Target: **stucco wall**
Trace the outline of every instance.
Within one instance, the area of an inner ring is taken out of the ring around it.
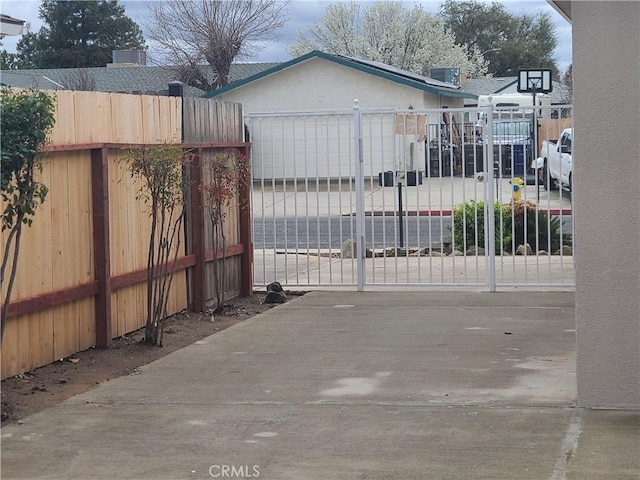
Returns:
[[[221,95],[216,98],[242,103],[245,112],[256,113],[327,111],[350,109],[355,98],[359,99],[362,108],[406,109],[411,105],[415,108],[438,108],[442,106],[462,106],[462,99],[444,98],[441,105],[437,95],[429,94],[423,95],[422,91],[377,77],[319,58],[313,58],[284,70]]]
[[[574,211],[577,261],[576,294],[578,404],[587,407],[640,408],[640,80],[640,2],[574,2],[572,6],[573,28],[573,61],[575,142],[574,147]]]

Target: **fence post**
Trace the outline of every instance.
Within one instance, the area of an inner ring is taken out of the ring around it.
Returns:
[[[492,98],[489,96],[489,102],[487,106],[486,119],[486,123],[484,131],[486,140],[485,157],[485,167],[484,165],[485,176],[484,180],[485,184],[485,234],[486,270],[486,278],[487,286],[490,292],[496,292],[495,264],[496,262],[495,241],[495,208],[493,186],[493,174],[494,170],[493,166],[494,158],[493,129],[493,109]]]
[[[192,156],[192,160],[190,164],[190,181],[189,185],[190,199],[190,224],[188,229],[191,247],[191,253],[195,255],[195,264],[192,270],[193,308],[194,312],[201,312],[205,310],[207,285],[206,279],[205,268],[206,263],[204,218],[203,195],[201,190],[202,180],[202,148],[198,148],[198,151]]]
[[[251,225],[251,204],[252,176],[250,171],[246,173],[247,177],[244,182],[241,182],[241,187],[239,193],[239,229],[240,241],[243,246],[243,250],[241,258],[241,296],[249,296],[253,294],[253,247]],[[248,161],[250,161],[250,144],[245,144],[242,151]]]
[[[98,292],[95,298],[95,343],[97,347],[109,347],[112,337],[110,264],[109,215],[108,166],[108,157],[107,148],[91,149],[91,171],[92,193],[93,225],[93,244],[95,277],[98,282]]]
[[[365,255],[364,202],[364,187],[363,156],[361,126],[362,117],[358,99],[354,99],[354,155],[356,164],[355,168],[356,202],[356,234],[357,240],[356,244],[357,248],[357,290],[361,292],[364,291],[365,275]]]

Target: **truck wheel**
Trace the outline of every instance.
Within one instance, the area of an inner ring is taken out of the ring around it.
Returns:
[[[569,186],[569,192],[572,192],[572,176],[570,173],[569,178],[569,183],[568,188]]]
[[[545,162],[543,167],[542,174],[542,183],[543,185],[545,190],[549,190],[548,185],[548,170],[546,162]]]
[[[555,181],[550,175],[548,169],[546,161],[543,168],[543,185],[545,190],[556,190],[559,188],[558,187]]]
[[[544,162],[544,167],[542,171],[543,176],[542,181],[545,190],[558,190],[558,185],[549,172],[549,168],[547,166],[547,162]]]

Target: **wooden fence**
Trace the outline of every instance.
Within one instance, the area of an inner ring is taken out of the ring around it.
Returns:
[[[542,147],[542,143],[547,140],[557,140],[563,130],[572,126],[572,118],[540,118],[538,121],[538,151],[540,151]]]
[[[139,184],[128,173],[122,161],[124,146],[136,147],[167,142],[180,143],[194,153],[195,160],[190,169],[191,180],[197,182],[202,178],[201,159],[220,149],[237,148],[248,154],[248,145],[243,142],[241,105],[196,99],[150,96],[87,92],[57,91],[56,124],[43,159],[41,181],[50,188],[44,205],[37,210],[32,227],[23,229],[20,258],[2,345],[2,379],[27,371],[93,346],[106,347],[113,338],[141,328],[146,320],[146,267],[150,220],[147,206],[138,197]],[[174,277],[168,305],[169,314],[191,307],[200,312],[215,294],[207,277],[207,263],[221,256],[221,252],[213,252],[206,240],[201,192],[198,183],[191,183],[187,201],[188,213],[176,269],[180,271]],[[228,262],[229,277],[224,289],[230,294],[251,294],[251,247],[249,210],[241,208],[240,198],[249,198],[248,186],[232,206],[227,218]],[[2,233],[3,246],[7,232]]]

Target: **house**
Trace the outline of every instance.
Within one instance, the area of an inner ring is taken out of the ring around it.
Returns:
[[[637,209],[640,204],[640,123],[637,118],[640,108],[640,2],[572,1],[548,1],[572,25],[573,55],[574,137],[573,154],[574,162],[573,217],[576,241],[576,274],[577,404],[582,407],[640,410],[640,303],[637,296],[640,291],[640,216]],[[609,459],[615,465],[616,457]],[[581,472],[574,472],[577,479]]]
[[[25,21],[4,14],[0,14],[0,39],[6,36],[17,36],[22,34],[28,32],[28,25],[25,25]]]
[[[245,111],[250,113],[273,112],[309,112],[328,111],[352,105],[355,98],[359,99],[364,109],[402,109],[411,106],[417,109],[432,108],[461,107],[463,98],[476,98],[473,94],[465,92],[458,86],[419,75],[377,62],[329,54],[317,50],[278,65],[209,93],[205,97],[223,100],[242,101]]]
[[[109,92],[160,95],[166,95],[168,91],[168,84],[177,79],[177,71],[174,67],[137,65],[126,63],[114,63],[104,67],[80,68],[7,70],[0,71],[0,85],[19,88],[64,89],[82,89]],[[276,63],[241,63],[231,65],[230,75],[231,81],[237,81],[279,64]],[[204,90],[184,85],[184,95],[198,97],[204,94]],[[78,84],[84,84],[86,88],[78,88]]]
[[[410,150],[413,159],[424,158],[424,137],[425,123],[437,123],[440,119],[426,119],[418,113],[419,128],[413,140],[397,139],[397,129],[391,112],[399,110],[450,108],[462,107],[465,98],[477,98],[457,86],[376,62],[313,51],[209,93],[204,97],[242,103],[244,112],[249,117],[253,156],[253,178],[271,179],[310,178],[352,178],[354,174],[353,166],[345,160],[352,152],[352,133],[350,124],[355,98],[369,119],[374,112],[386,112],[386,117],[375,127],[380,142],[364,142],[373,150],[367,153],[375,158],[368,165],[365,175],[377,175],[377,172],[403,168],[395,162]],[[326,119],[331,112],[335,114],[329,121],[320,124],[320,118]]]

